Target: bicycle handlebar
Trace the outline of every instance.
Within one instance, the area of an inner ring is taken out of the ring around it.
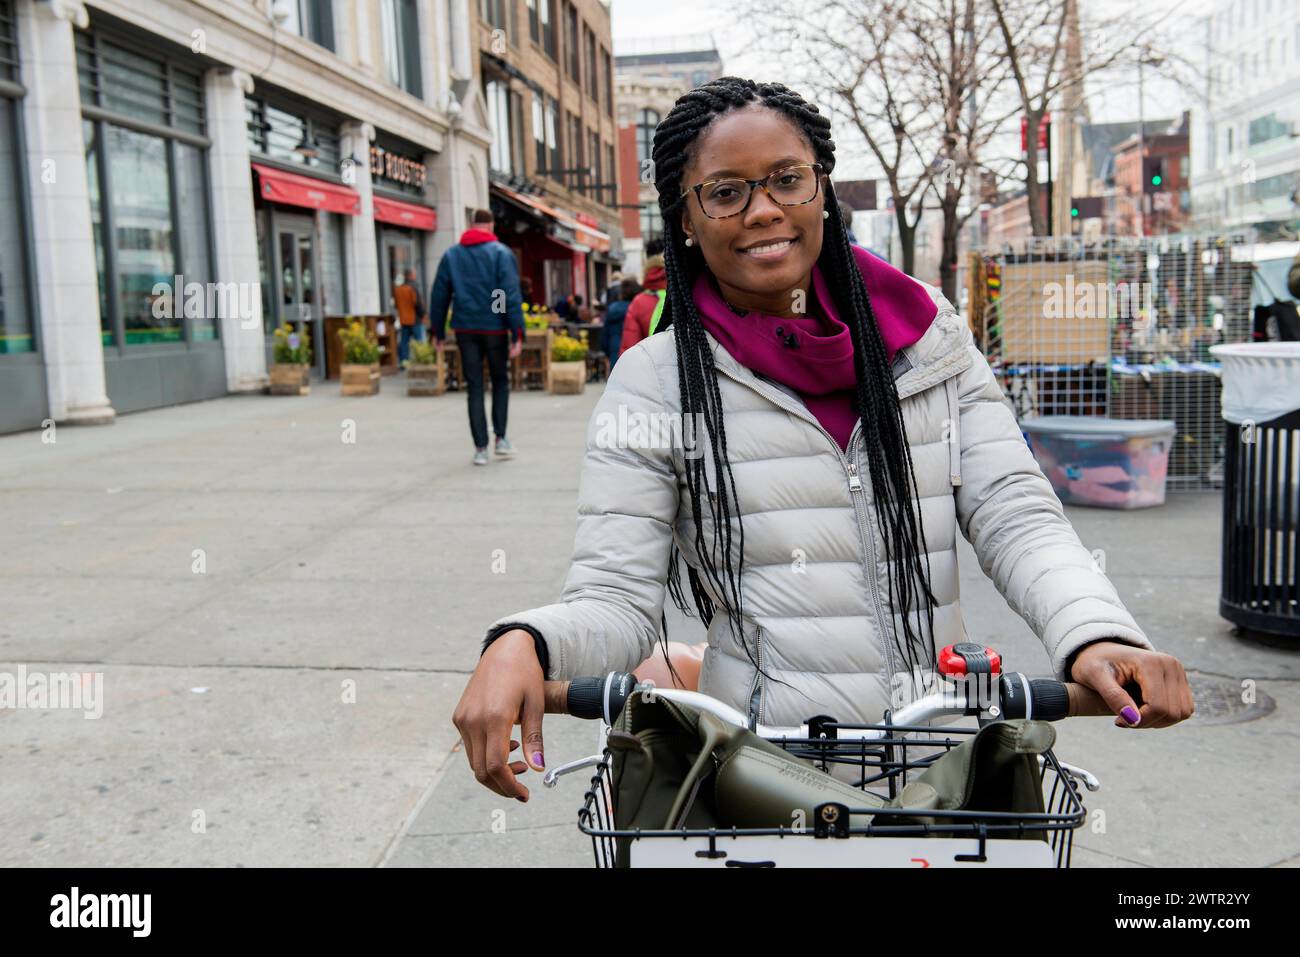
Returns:
[[[612,672],[605,676],[546,682],[546,711],[588,719],[601,718],[611,726],[629,696],[638,691],[648,691],[660,697],[706,711],[740,727],[749,727],[746,716],[722,702],[701,693],[674,689],[647,688],[638,684],[635,674]],[[1100,695],[1087,686],[1044,678],[1030,678],[1015,672],[999,676],[996,717],[1010,719],[1019,718],[1052,721],[1081,716],[1111,716],[1112,712]],[[962,691],[954,687],[924,697],[896,711],[891,717],[891,724],[898,726],[916,725],[940,716],[967,714],[971,706]],[[770,728],[759,725],[754,731],[763,737],[806,737],[808,728]],[[874,732],[858,732],[852,736],[870,737]]]

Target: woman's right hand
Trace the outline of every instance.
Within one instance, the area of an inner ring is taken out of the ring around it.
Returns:
[[[545,681],[532,636],[527,630],[515,629],[504,634],[492,642],[482,656],[453,714],[453,723],[460,733],[468,761],[478,781],[498,794],[526,802],[530,791],[516,778],[530,769],[544,771],[542,724],[545,705]],[[525,760],[510,761],[509,756],[521,742]],[[514,741],[510,734],[517,723],[521,728],[520,738]]]

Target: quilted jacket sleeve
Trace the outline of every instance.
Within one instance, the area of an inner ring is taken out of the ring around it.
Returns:
[[[635,348],[618,360],[588,425],[586,454],[579,484],[578,521],[572,558],[559,602],[504,616],[487,628],[488,639],[511,627],[527,627],[541,634],[547,649],[549,679],[563,679],[632,669],[651,654],[658,633],[665,596],[673,524],[678,508],[678,482],[670,447],[630,447],[626,439],[636,431],[620,427],[666,412],[657,370],[644,348]]]
[[[1084,645],[1104,638],[1147,648],[1153,647],[1068,521],[1059,500],[1031,452],[989,366],[967,331],[967,347],[973,354],[971,366],[961,374],[958,385],[961,484],[954,489],[958,520],[963,535],[971,542],[982,567],[1015,612],[1025,620],[1044,644],[1058,680],[1069,680],[1064,669],[1072,654]]]

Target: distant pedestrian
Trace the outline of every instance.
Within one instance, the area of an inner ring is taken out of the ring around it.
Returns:
[[[665,295],[666,285],[662,239],[648,241],[645,248],[646,258],[643,284],[645,289],[631,301],[626,314],[620,352],[626,352],[649,335],[652,320],[661,307]]]
[[[608,355],[611,371],[621,353],[626,315],[632,299],[641,291],[635,279],[627,278],[622,281],[606,312],[605,322],[602,332],[602,350]]]
[[[394,286],[392,294],[392,301],[397,313],[400,331],[399,346],[399,360],[402,365],[407,364],[409,357],[409,344],[413,337],[419,341],[424,341],[424,306],[417,287],[417,274],[413,268],[407,268],[403,274],[402,281]]]
[[[492,214],[486,210],[475,210],[472,227],[463,233],[458,244],[447,250],[440,261],[430,297],[430,317],[439,351],[443,348],[447,310],[452,307],[451,327],[455,332],[468,394],[468,412],[475,449],[474,465],[488,465],[488,439],[484,397],[483,364],[485,355],[490,368],[493,389],[492,416],[496,456],[509,456],[515,451],[506,437],[509,390],[508,361],[521,354],[524,332],[520,282],[514,253],[496,239]]]
[[[604,294],[604,302],[607,307],[615,302],[619,300],[620,292],[623,279],[625,278],[620,271],[614,271],[611,276],[611,281]]]

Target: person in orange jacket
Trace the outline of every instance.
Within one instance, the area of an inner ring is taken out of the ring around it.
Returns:
[[[620,356],[649,335],[651,319],[658,306],[666,288],[666,279],[663,254],[663,240],[656,239],[646,243],[645,277],[643,283],[645,290],[634,298],[629,305],[624,323],[620,351]]]

